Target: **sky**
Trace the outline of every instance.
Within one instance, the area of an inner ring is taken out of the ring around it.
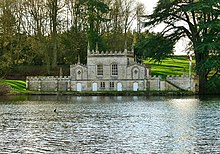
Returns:
[[[185,50],[186,47],[188,43],[188,41],[184,39],[183,39],[178,42],[177,43],[175,47],[175,54],[178,55],[185,55],[187,54]],[[152,13],[154,8],[157,4],[158,0],[137,0],[140,2],[144,4],[145,6],[145,8],[146,14],[150,14]],[[159,32],[162,30],[163,26],[159,26],[157,27],[152,31]]]
[[[153,11],[153,9],[156,5],[158,0],[137,0],[140,2],[144,4],[146,9],[146,13],[149,14],[147,13],[152,13]]]

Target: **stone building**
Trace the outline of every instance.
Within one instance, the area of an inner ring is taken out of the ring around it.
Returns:
[[[133,50],[129,51],[125,49],[123,52],[99,52],[98,50],[94,51],[90,51],[88,47],[87,58],[87,65],[83,65],[79,63],[70,66],[71,89],[74,91],[99,91],[112,90],[116,91],[131,90],[135,91],[140,90],[144,90],[147,88],[146,79],[149,75],[149,68],[146,67],[146,65],[136,63],[135,61],[134,54]]]
[[[149,76],[150,68],[143,64],[139,64],[135,62],[134,51],[129,51],[125,49],[123,52],[102,52],[98,51],[98,49],[90,51],[88,46],[87,57],[87,64],[85,65],[78,63],[70,66],[70,75],[65,77],[61,76],[47,76],[27,77],[26,82],[28,90],[35,91],[55,92],[64,91],[136,91],[140,90],[167,91],[176,91],[183,90],[196,91],[196,85],[198,85],[197,79],[193,77],[189,76],[169,76],[165,79],[155,76]]]

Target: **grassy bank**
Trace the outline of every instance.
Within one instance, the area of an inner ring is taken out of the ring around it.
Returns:
[[[145,63],[151,66],[151,75],[159,75],[163,77],[167,76],[168,75],[183,75],[185,71],[186,76],[187,75],[189,74],[189,61],[188,56],[173,56],[175,57],[165,59],[161,64],[155,63],[152,61],[146,60]],[[192,75],[194,72],[194,65],[195,61],[193,59],[192,70]]]
[[[21,93],[27,93],[28,91],[26,89],[26,82],[21,80],[3,80],[2,83],[8,85],[12,88],[12,91],[10,93],[14,94]]]

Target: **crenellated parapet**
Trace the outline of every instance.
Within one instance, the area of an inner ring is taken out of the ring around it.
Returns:
[[[191,77],[183,75],[168,75],[166,78],[166,80],[187,80],[192,79],[195,77],[193,76]],[[155,75],[151,76],[151,75],[147,77],[148,80],[152,79],[156,80],[154,79],[162,79],[162,77],[158,75]]]
[[[70,76],[32,76],[34,77],[30,76],[27,76],[26,80],[29,81],[48,81],[63,80],[69,80],[70,78]]]
[[[70,68],[73,68],[80,65],[80,66],[84,67],[88,66],[84,64],[79,63],[81,64],[78,63],[74,63],[76,64],[70,65]]]
[[[32,77],[30,76],[26,78],[26,87],[28,90],[37,91],[70,91],[70,84],[71,80],[70,76],[36,76]]]
[[[163,78],[161,76],[157,75],[152,75],[154,76],[150,75],[147,77],[147,80],[161,80]]]
[[[132,51],[126,51],[128,50],[120,51],[107,51],[103,52],[105,51],[91,50],[89,54],[89,56],[121,56],[128,55],[133,56],[134,54],[134,52]]]
[[[184,75],[169,75],[165,78],[168,80],[189,80],[191,77],[192,79],[192,77]]]

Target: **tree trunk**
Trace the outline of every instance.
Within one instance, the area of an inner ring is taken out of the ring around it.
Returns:
[[[207,76],[205,72],[200,72],[199,75],[199,95],[209,94],[207,93],[209,93],[207,87]]]
[[[201,95],[208,94],[207,87],[207,74],[208,74],[206,70],[202,69],[197,69],[197,73],[199,76],[199,95]],[[203,62],[205,61],[207,57],[205,53],[200,53],[202,52],[195,51],[196,65],[197,66],[198,66]]]
[[[50,7],[51,11],[50,9],[51,13],[51,19],[52,25],[51,29],[52,27],[51,35],[52,39],[51,37],[52,43],[52,60],[51,65],[52,63],[52,68],[55,68],[57,65],[57,28],[58,22],[57,24],[58,20],[57,22],[58,8],[58,1],[56,0],[52,1],[51,2],[51,9]]]

